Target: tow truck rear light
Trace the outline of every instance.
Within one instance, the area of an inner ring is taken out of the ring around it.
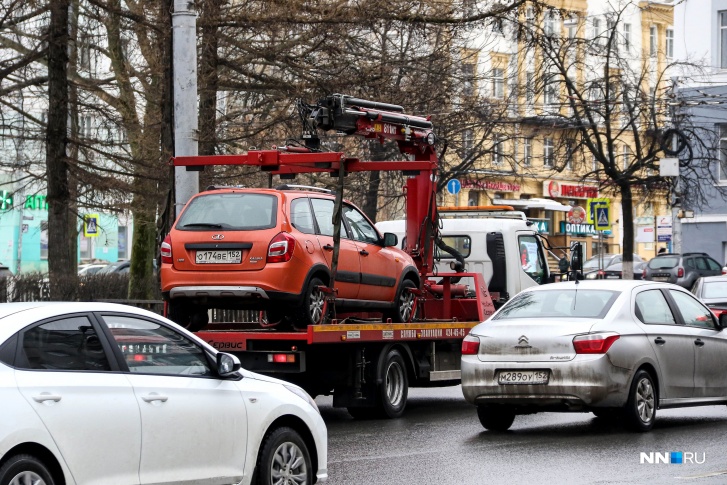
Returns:
[[[271,240],[268,250],[266,263],[272,263],[285,262],[289,261],[292,257],[295,246],[295,238],[291,235],[282,231]]]
[[[468,335],[462,340],[462,355],[474,355],[478,354],[480,343],[479,337]]]
[[[678,270],[678,274],[677,274],[679,278],[685,277],[684,276],[684,269],[683,267],[679,267]]]
[[[171,239],[170,235],[167,235],[163,241],[161,245],[160,251],[161,257],[161,262],[164,264],[172,264],[173,262],[172,254]]]
[[[267,354],[267,361],[270,363],[296,363],[296,354],[280,353],[275,353],[273,354]]]
[[[574,347],[577,354],[603,354],[607,352],[615,341],[620,338],[620,334],[610,333],[599,333],[595,334],[583,335],[574,337],[573,342]]]

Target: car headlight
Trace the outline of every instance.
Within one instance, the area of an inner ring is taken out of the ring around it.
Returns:
[[[309,404],[320,414],[320,410],[315,402],[309,394],[301,388],[296,386],[290,385],[284,385],[284,387],[290,391],[298,396]]]
[[[597,279],[598,273],[597,271],[593,271],[595,272],[588,273],[585,275],[585,279]]]

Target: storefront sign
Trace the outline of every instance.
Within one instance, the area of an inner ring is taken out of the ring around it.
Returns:
[[[534,223],[532,227],[536,229],[539,233],[546,234],[550,233],[549,232],[549,221],[543,220],[529,220]]]
[[[672,216],[661,216],[657,218],[657,238],[658,242],[670,242],[672,239]]]
[[[579,206],[573,206],[567,215],[567,221],[572,224],[583,224],[586,220],[586,212],[584,208]]]
[[[520,185],[506,182],[483,180],[462,180],[462,188],[472,189],[489,190],[504,192],[515,192],[520,191],[521,187]]]
[[[48,210],[48,203],[45,195],[41,194],[35,195],[28,195],[25,200],[24,209],[37,210]]]
[[[2,190],[0,193],[0,211],[6,211],[11,209],[13,205],[13,200],[12,193],[6,190]]]
[[[585,199],[598,197],[598,187],[568,184],[553,180],[547,180],[543,182],[543,192],[544,196],[554,198],[562,198]]]
[[[560,221],[560,232],[565,233],[571,235],[598,235],[593,224],[575,224],[564,221]]]

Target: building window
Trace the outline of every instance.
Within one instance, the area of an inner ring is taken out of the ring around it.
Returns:
[[[556,23],[555,14],[552,9],[547,11],[544,17],[544,22],[543,29],[545,36],[551,36],[555,35],[556,29]]]
[[[468,206],[476,206],[480,205],[479,201],[480,197],[480,192],[478,191],[470,190],[468,194]]]
[[[126,226],[118,226],[118,238],[117,245],[118,255],[118,259],[128,259],[128,235]]]
[[[651,26],[649,32],[649,53],[651,57],[655,57],[657,53],[658,44],[657,31],[657,26]]]
[[[631,47],[631,24],[627,23],[623,24],[623,45],[625,50],[628,51]]]
[[[622,150],[622,164],[623,170],[627,170],[630,164],[630,147],[627,145],[623,145]]]
[[[673,29],[666,29],[666,57],[670,59],[673,58],[674,50],[674,33]]]
[[[606,42],[611,42],[611,49],[616,52],[618,51],[618,37],[616,34],[616,22],[612,20],[607,20],[607,37]]]
[[[526,74],[526,88],[525,86],[526,94],[526,103],[528,107],[532,107],[534,103],[534,80],[535,76],[533,71],[528,71]]]
[[[557,85],[555,81],[555,74],[546,74],[543,79],[544,91],[544,97],[543,101],[546,106],[551,107],[557,103]]]
[[[504,99],[504,70],[497,68],[492,70],[492,97],[499,99]]]
[[[593,172],[597,172],[599,168],[599,166],[597,158],[595,154],[592,154],[592,170]]]
[[[568,170],[573,170],[573,147],[571,142],[567,140],[565,148],[565,155],[566,159],[565,168]]]
[[[553,167],[554,157],[554,147],[552,138],[545,138],[543,142],[543,165],[546,167]]]
[[[48,221],[40,221],[40,260],[48,260]]]
[[[600,19],[594,17],[591,21],[592,28],[591,35],[591,39],[597,42],[599,42],[598,40],[601,32],[600,31],[601,27],[600,26]]]
[[[718,157],[719,161],[718,168],[718,179],[720,183],[727,183],[727,125],[719,125],[720,140],[719,141],[719,152]]]
[[[569,39],[575,39],[577,35],[578,21],[578,17],[573,14],[567,18],[564,22],[567,30],[567,35]]]
[[[463,156],[468,156],[473,148],[473,132],[470,128],[463,131],[462,138],[462,147],[464,152]]]
[[[720,68],[727,69],[727,10],[719,13],[720,17]]]
[[[532,164],[532,154],[533,138],[524,138],[524,150],[523,165],[526,167],[530,167]]]
[[[471,63],[464,63],[461,68],[462,72],[463,86],[463,95],[466,97],[470,97],[474,95],[475,91],[475,65]]]
[[[498,135],[493,135],[492,162],[493,165],[502,165],[504,159],[503,150],[503,145],[501,137]]]

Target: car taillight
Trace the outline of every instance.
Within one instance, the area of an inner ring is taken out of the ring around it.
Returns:
[[[682,278],[684,275],[684,269],[683,267],[679,267],[678,269],[678,273],[677,274],[679,278]]]
[[[613,333],[600,333],[596,334],[583,335],[574,337],[573,342],[574,347],[577,354],[603,354],[607,352],[614,342],[620,338],[620,335]]]
[[[170,235],[167,235],[163,241],[161,245],[160,251],[161,257],[161,262],[164,264],[173,264],[172,254],[171,239]]]
[[[598,279],[604,279],[605,275],[605,271],[603,270],[599,270],[597,274]]]
[[[289,234],[284,232],[281,232],[272,239],[269,245],[266,263],[272,263],[285,262],[289,261],[292,257],[295,246],[295,238]]]
[[[468,335],[462,340],[462,355],[474,355],[478,354],[480,343],[479,337]]]
[[[646,269],[645,267],[642,271],[642,279],[646,279]]]

